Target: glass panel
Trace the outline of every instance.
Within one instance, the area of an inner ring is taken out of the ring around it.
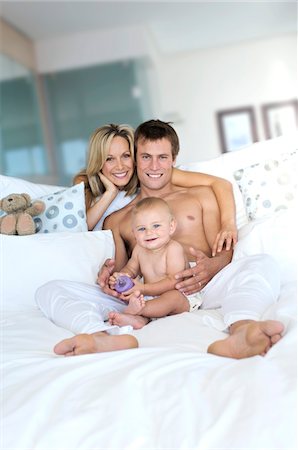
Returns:
[[[144,120],[142,103],[143,97],[139,95],[140,91],[138,84],[136,67],[137,61],[127,61],[88,67],[45,75],[45,83],[47,99],[53,124],[54,139],[59,170],[59,184],[69,185],[75,173],[85,166],[85,162],[89,137],[96,128],[107,123],[127,123],[135,127]]]
[[[6,175],[12,176],[29,178],[35,175],[43,175],[47,173],[47,164],[43,142],[37,97],[37,93],[35,81],[33,74],[27,69],[4,55],[0,55],[1,74],[0,83],[0,93],[1,103],[0,107],[1,121],[1,172]]]

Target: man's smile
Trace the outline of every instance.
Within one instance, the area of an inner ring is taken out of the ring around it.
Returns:
[[[146,175],[151,178],[159,178],[163,176],[163,174],[161,173],[157,174],[147,173]]]

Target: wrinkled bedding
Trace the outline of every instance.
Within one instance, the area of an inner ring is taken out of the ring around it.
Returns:
[[[291,449],[296,447],[296,276],[297,272],[295,243],[297,226],[294,215],[285,211],[267,219],[245,225],[240,232],[240,241],[235,252],[235,258],[254,253],[268,252],[279,262],[282,276],[281,294],[278,303],[265,312],[264,317],[281,320],[285,325],[284,337],[264,357],[258,356],[238,361],[206,354],[206,348],[213,340],[226,336],[209,325],[211,320],[221,320],[217,311],[199,311],[156,320],[137,332],[141,348],[129,350],[67,358],[56,356],[52,350],[55,343],[72,334],[48,321],[36,307],[14,310],[3,305],[1,317],[2,333],[2,449],[56,450],[71,449],[197,449]],[[28,304],[28,299],[17,299]]]

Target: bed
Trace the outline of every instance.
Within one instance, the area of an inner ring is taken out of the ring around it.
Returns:
[[[199,311],[155,320],[137,333],[141,348],[66,358],[53,354],[53,346],[62,339],[71,336],[70,332],[56,326],[44,317],[35,305],[34,294],[38,286],[52,279],[68,279],[93,283],[99,266],[106,257],[112,257],[114,250],[113,239],[110,231],[87,232],[82,214],[73,221],[71,230],[63,228],[63,218],[59,219],[55,229],[49,229],[45,216],[39,219],[44,231],[30,236],[1,236],[1,352],[2,378],[1,387],[2,449],[74,450],[109,449],[291,449],[296,448],[296,253],[296,180],[297,156],[295,138],[282,138],[261,142],[241,150],[221,155],[216,159],[180,166],[187,170],[198,170],[223,176],[233,183],[236,201],[239,238],[234,257],[265,252],[271,254],[280,266],[282,281],[279,302],[265,312],[264,317],[282,321],[285,326],[284,336],[266,355],[240,360],[218,357],[206,353],[207,346],[214,340],[226,336],[220,329],[221,319],[217,311]],[[24,180],[1,176],[1,198],[13,192],[27,192],[33,197],[55,202],[58,197],[48,195],[58,191],[58,187],[34,184]],[[63,192],[62,204],[72,194],[76,212],[84,208],[82,191],[73,193],[68,187]]]

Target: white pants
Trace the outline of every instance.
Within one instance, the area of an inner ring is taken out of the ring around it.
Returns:
[[[232,262],[220,271],[205,287],[201,292],[203,302],[200,309],[218,309],[222,314],[226,327],[237,321],[246,319],[259,320],[267,308],[273,303],[277,301],[280,290],[280,278],[278,266],[269,255],[262,254],[245,257]],[[96,285],[90,285],[78,282],[55,280],[40,287],[36,292],[36,302],[47,318],[59,326],[69,330],[75,334],[84,333],[93,333],[99,331],[106,331],[111,334],[132,333],[132,327],[119,327],[109,325],[107,321],[109,311],[115,311],[122,312],[126,306],[124,302],[107,295]]]

